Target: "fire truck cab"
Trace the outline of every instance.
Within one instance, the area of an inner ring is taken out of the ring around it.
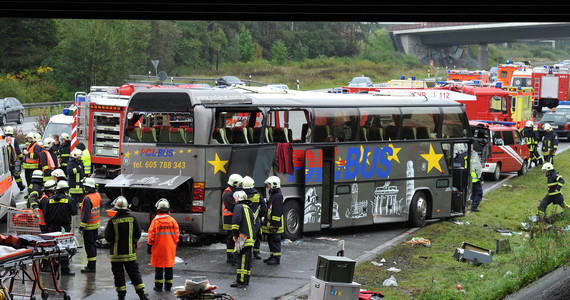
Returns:
[[[533,107],[541,112],[543,107],[554,108],[559,105],[559,101],[569,101],[570,83],[570,70],[567,68],[557,68],[545,66],[541,67],[537,67],[532,69],[532,84],[534,95]]]
[[[497,82],[500,82],[502,86],[512,86],[513,73],[525,69],[530,69],[530,62],[527,61],[523,62],[514,62],[507,60],[506,64],[498,64],[497,69]]]
[[[490,71],[475,70],[477,71],[461,70],[447,70],[447,81],[463,82],[470,81],[478,81],[484,83],[490,83]]]

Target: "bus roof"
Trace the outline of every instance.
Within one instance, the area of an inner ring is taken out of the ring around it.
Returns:
[[[195,105],[215,106],[220,105],[256,105],[274,107],[282,107],[286,106],[297,107],[363,107],[384,106],[391,107],[402,106],[461,106],[462,104],[452,100],[419,96],[392,96],[368,94],[349,94],[314,92],[270,93],[259,92],[251,89],[240,90],[229,89],[196,90],[188,89],[172,89],[143,90],[135,92],[131,98],[129,105],[129,111],[172,111],[187,112]]]

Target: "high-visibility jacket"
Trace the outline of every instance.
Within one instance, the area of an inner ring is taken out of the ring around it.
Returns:
[[[151,266],[158,268],[169,268],[173,267],[175,261],[177,245],[179,238],[179,226],[175,219],[166,213],[158,213],[151,222],[148,232],[148,244],[152,246]]]
[[[542,155],[549,155],[551,151],[552,151],[556,152],[558,147],[559,141],[558,135],[553,131],[546,131],[542,141]]]
[[[100,212],[101,196],[98,192],[94,192],[86,195],[83,199],[81,207],[81,213],[82,219],[80,225],[85,230],[97,230],[100,226]]]
[[[60,161],[61,167],[61,168],[67,175],[67,165],[70,158],[70,144],[67,140],[66,142],[62,143],[56,153]]]
[[[91,174],[91,157],[90,152],[86,149],[82,151],[82,154],[81,159],[84,167],[84,171],[85,175],[87,175]]]
[[[68,161],[67,170],[69,189],[69,194],[83,194],[82,180],[84,179],[85,175],[83,171],[83,167],[81,161],[73,157]]]
[[[232,221],[232,236],[236,237],[240,237],[246,240],[243,247],[251,246],[253,247],[255,242],[254,238],[255,238],[253,229],[254,223],[253,214],[249,206],[241,203],[238,203],[234,208],[233,216]]]
[[[248,200],[252,203],[248,205],[251,209],[254,217],[254,231],[257,232],[261,229],[261,216],[267,214],[267,207],[265,199],[261,195],[254,187],[250,189],[243,189],[246,193]]]
[[[233,210],[236,204],[234,197],[233,199],[233,194],[241,189],[228,186],[223,192],[222,197],[222,224],[224,230],[231,230],[233,213]]]
[[[283,210],[284,210],[283,197],[280,189],[272,189],[268,191],[270,195],[267,205],[268,205],[267,215],[265,219],[265,223],[262,229],[263,233],[273,234],[284,233]],[[277,229],[276,231],[269,228],[272,226]]]
[[[110,262],[123,262],[134,261],[137,259],[136,252],[137,243],[141,236],[142,231],[139,223],[135,217],[134,217],[125,210],[119,210],[114,217],[109,220],[105,229],[105,240],[111,244],[110,251]]]
[[[559,194],[562,192],[560,191],[563,186],[565,182],[563,178],[557,172],[553,171],[550,171],[546,173],[548,188],[548,195],[554,195]]]
[[[16,162],[16,155],[14,147],[12,145],[8,145],[7,149],[8,155],[9,168],[10,172],[15,172]]]
[[[532,127],[525,127],[521,132],[522,137],[525,139],[530,151],[532,152],[536,150],[536,146],[537,147],[540,140],[538,131],[536,128]]]
[[[46,149],[42,149],[41,153],[40,154],[40,170],[42,170],[44,177],[43,181],[45,182],[46,181],[52,179],[51,172],[57,168],[61,167],[57,158],[54,153]]]
[[[22,166],[25,169],[39,169],[40,158],[41,146],[39,146],[37,142],[34,142],[29,145],[26,149],[28,153],[24,156],[24,160]]]
[[[44,193],[38,202],[38,219],[39,225],[46,225],[44,214],[44,210],[49,200],[48,200],[51,195],[46,194]]]
[[[32,181],[28,187],[27,204],[27,208],[32,209],[37,209],[39,204],[38,202],[42,195],[42,183],[41,179],[32,179]]]

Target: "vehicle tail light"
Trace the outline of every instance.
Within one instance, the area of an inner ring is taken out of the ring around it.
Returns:
[[[540,123],[538,123],[538,127],[537,125],[538,129],[542,129],[542,124]]]
[[[570,124],[565,124],[564,126],[564,130],[569,130],[570,128]]]
[[[203,182],[196,182],[193,184],[192,205],[192,212],[204,212],[206,209],[204,205],[205,185]]]

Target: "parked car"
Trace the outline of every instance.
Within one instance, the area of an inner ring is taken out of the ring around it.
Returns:
[[[348,86],[351,87],[373,87],[373,83],[371,79],[369,77],[365,77],[363,76],[361,77],[356,77],[354,78],[350,81]]]
[[[524,175],[528,172],[529,156],[529,151],[528,147],[524,142],[520,132],[514,127],[475,121],[470,121],[470,126],[473,136],[478,147],[474,147],[481,157],[483,166],[483,174],[490,179],[495,181],[499,180],[501,172],[518,172],[519,177]]]
[[[240,85],[244,85],[245,87],[245,83],[235,76],[221,76],[216,82],[216,86],[225,86]]]
[[[537,127],[542,137],[543,133],[543,128],[544,124],[548,123],[552,126],[552,130],[556,132],[560,139],[564,137],[570,140],[570,113],[559,111],[558,109],[553,112],[546,112],[540,120],[537,125]]]
[[[289,89],[288,85],[284,84],[268,84],[267,87],[270,87],[277,88],[285,90],[289,90]]]
[[[24,107],[19,100],[13,97],[7,97],[3,99],[0,99],[0,125],[5,125],[9,122],[15,122],[18,124],[22,124],[24,121],[24,112],[25,108]]]
[[[560,105],[555,108],[556,113],[557,112],[562,112],[568,114],[570,114],[570,105]]]

